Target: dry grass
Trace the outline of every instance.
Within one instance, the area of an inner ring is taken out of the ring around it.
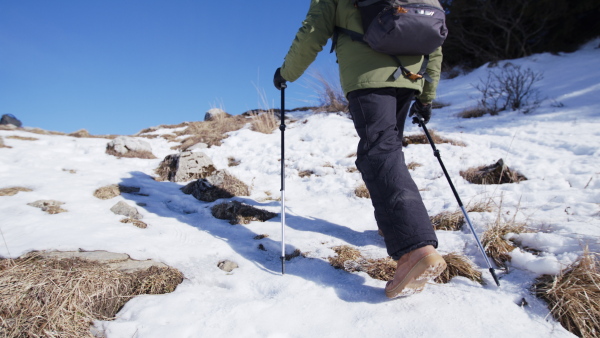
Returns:
[[[491,115],[498,115],[498,113],[491,110],[488,110],[484,108],[480,107],[476,107],[474,108],[470,108],[463,111],[458,114],[458,117],[467,118],[476,118],[481,117],[489,113]]]
[[[419,167],[423,166],[422,164],[415,162],[411,162],[407,164],[407,168],[410,170],[414,170]]]
[[[484,199],[478,202],[472,203],[470,202],[465,208],[467,212],[492,212],[497,209],[496,208],[496,204],[495,204],[493,199],[491,198],[487,198],[489,199]]]
[[[301,170],[303,171],[299,171],[298,176],[302,178],[309,177],[315,174],[315,172],[311,170]]]
[[[571,266],[557,276],[545,275],[537,279],[533,287],[533,291],[537,297],[541,298],[547,302],[553,316],[570,332],[580,337],[600,337],[600,262],[598,258],[598,253],[592,253],[586,248],[583,255]]]
[[[507,221],[502,217],[502,208],[499,208],[496,219],[483,234],[481,241],[484,248],[487,254],[495,263],[498,267],[506,268],[506,263],[512,259],[509,254],[517,247],[510,242],[505,239],[507,234],[512,233],[518,234],[530,231],[526,223],[516,221],[517,212],[515,212],[513,218]]]
[[[319,107],[315,108],[315,112],[342,112],[346,113],[349,112],[348,106],[348,102],[340,85],[338,80],[331,80],[332,76],[326,76],[317,70],[309,75],[313,78],[312,86],[319,100]]]
[[[457,146],[465,147],[466,145],[463,141],[458,141],[443,137],[439,136],[434,130],[428,130],[431,137],[435,144],[448,143],[452,145]],[[425,134],[424,134],[419,134],[404,136],[403,143],[404,147],[410,144],[430,144]]]
[[[269,111],[258,114],[255,113],[251,115],[251,130],[262,133],[266,134],[270,134],[274,131],[279,127],[279,122],[275,116],[273,111],[269,110]]]
[[[236,201],[232,201],[215,205],[210,209],[213,216],[219,219],[228,220],[230,224],[234,225],[237,224],[248,224],[253,221],[257,221],[264,222],[278,215],[277,214],[264,210],[259,209],[249,205]]]
[[[239,160],[237,160],[233,157],[228,157],[228,166],[230,167],[235,166],[239,166],[237,165],[241,164],[241,161]]]
[[[502,159],[491,165],[486,165],[468,169],[464,171],[460,171],[460,175],[466,180],[474,184],[480,184],[487,185],[494,184],[517,183],[528,179],[526,177],[517,171],[511,169],[506,165]]]
[[[365,184],[363,183],[356,188],[355,188],[354,192],[357,197],[362,198],[370,198],[370,194]]]
[[[156,156],[151,153],[152,152],[146,151],[141,151],[137,150],[133,151],[127,151],[125,154],[115,151],[113,146],[107,145],[105,153],[109,155],[111,155],[115,156],[119,158],[130,158],[151,159],[156,159]]]
[[[136,187],[132,187],[115,184],[97,188],[92,195],[98,198],[104,200],[110,199],[120,195],[122,193],[136,193],[140,191],[140,188]]]
[[[63,259],[43,258],[34,252],[14,260],[8,258],[0,261],[0,336],[8,337],[94,337],[90,332],[90,326],[94,320],[112,320],[124,304],[136,295],[145,294],[160,294],[172,292],[183,279],[183,275],[175,269],[154,267],[134,273],[126,273],[110,269],[106,264],[75,258]]]
[[[143,229],[147,228],[148,225],[144,222],[136,219],[130,218],[124,218],[120,220],[121,223],[130,224],[132,224],[137,227]]]
[[[39,200],[37,201],[26,204],[28,205],[39,208],[43,211],[48,213],[49,214],[56,214],[64,212],[66,212],[69,210],[62,209],[60,206],[66,203],[58,201],[52,200]]]
[[[482,274],[470,260],[466,256],[455,253],[450,253],[442,256],[446,262],[447,266],[445,270],[436,278],[433,280],[437,283],[448,283],[453,278],[457,276],[465,277],[473,281],[483,284]]]
[[[336,252],[337,256],[328,258],[331,265],[337,269],[341,269],[350,272],[362,271],[366,273],[372,278],[384,281],[392,280],[396,267],[396,262],[389,257],[374,259],[365,259],[360,252],[360,251],[352,247],[345,245],[331,248]]]
[[[28,188],[22,187],[8,187],[10,188],[6,188],[0,189],[0,196],[11,196],[15,195],[19,192],[31,192],[32,190]]]
[[[460,230],[465,223],[464,214],[463,216],[462,211],[459,210],[454,212],[444,211],[434,216],[430,217],[430,220],[435,230],[441,230],[456,231]]]
[[[207,144],[209,147],[221,145],[222,140],[228,137],[225,133],[241,129],[248,121],[246,117],[238,115],[236,116],[229,116],[222,114],[224,115],[218,115],[213,119],[208,121],[194,122],[188,123],[185,130],[175,132],[175,136],[187,136],[180,145],[174,148],[181,150],[185,150],[194,145],[201,142]]]
[[[13,139],[27,141],[34,141],[39,140],[38,138],[30,137],[26,137],[15,135],[5,137],[8,139]]]
[[[207,202],[212,202],[222,198],[230,198],[236,196],[250,196],[250,189],[248,185],[226,171],[223,171],[222,178],[219,183],[214,185],[209,183],[207,179],[202,179],[194,181],[181,188],[182,193],[193,195],[196,199]]]

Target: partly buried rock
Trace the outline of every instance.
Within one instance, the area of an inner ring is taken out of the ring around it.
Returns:
[[[503,159],[499,159],[495,164],[475,168],[471,168],[465,171],[461,171],[460,175],[468,181],[475,184],[482,184],[486,185],[493,184],[517,183],[528,179],[526,177],[517,171],[510,169],[503,161]]]
[[[120,201],[111,208],[110,210],[114,213],[118,215],[121,215],[125,216],[129,218],[136,219],[138,220],[143,218],[143,217],[138,211],[136,208],[129,205],[123,201]]]
[[[138,193],[141,189],[138,187],[133,187],[115,184],[113,184],[96,189],[93,195],[98,198],[104,200],[113,198],[120,195],[122,193]]]
[[[137,138],[128,137],[124,136],[120,136],[112,140],[108,143],[106,147],[106,154],[113,155],[119,157],[135,158],[152,159],[157,158],[152,154],[152,150],[150,144],[144,140]]]
[[[201,152],[184,151],[178,154],[173,154],[166,156],[155,171],[161,181],[167,180],[173,182],[186,182],[192,180],[205,178],[213,174],[216,170],[216,169],[211,159],[205,154]]]
[[[209,121],[214,120],[218,118],[222,118],[232,116],[223,110],[218,108],[212,108],[206,112],[204,119],[204,121]]]
[[[22,122],[15,117],[14,115],[10,114],[4,114],[0,119],[0,125],[12,125],[16,127],[20,127],[22,126]]]
[[[28,205],[42,209],[42,211],[46,212],[50,214],[56,214],[64,212],[67,212],[67,210],[61,208],[60,206],[66,203],[53,200],[39,200],[31,203],[28,203]]]
[[[225,170],[220,170],[204,179],[199,179],[196,181],[192,182],[181,188],[181,191],[186,194],[190,194],[200,201],[211,202],[221,198],[230,198],[236,196],[247,196],[250,194],[249,187],[243,182]]]
[[[217,265],[219,269],[224,270],[222,271],[230,272],[239,267],[238,264],[232,261],[228,260],[223,260],[225,261],[220,261]]]
[[[211,210],[213,216],[219,219],[228,220],[230,224],[247,224],[253,221],[259,221],[264,222],[278,215],[277,214],[264,210],[259,209],[249,205],[236,201],[231,201],[219,204],[212,207]]]

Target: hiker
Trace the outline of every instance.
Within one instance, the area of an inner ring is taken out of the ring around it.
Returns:
[[[315,59],[330,38],[335,38],[334,46],[338,59],[341,85],[349,103],[349,109],[359,138],[356,164],[371,196],[376,222],[383,235],[388,254],[398,263],[393,279],[386,284],[385,291],[387,297],[392,298],[409,295],[420,292],[428,281],[438,276],[446,267],[445,261],[437,252],[438,240],[417,187],[410,175],[406,165],[402,147],[404,124],[410,109],[410,116],[420,114],[426,124],[431,116],[431,105],[439,81],[442,59],[441,46],[430,53],[426,69],[430,82],[415,75],[421,70],[425,57],[421,55],[413,56],[398,55],[393,57],[376,51],[362,41],[354,41],[344,30],[364,33],[359,10],[355,5],[356,0],[312,0],[308,13],[291,46],[281,67],[276,70],[273,83],[278,90],[288,81],[292,82],[298,79]],[[402,66],[402,76],[395,77],[400,62]],[[411,106],[413,98],[416,102]]]

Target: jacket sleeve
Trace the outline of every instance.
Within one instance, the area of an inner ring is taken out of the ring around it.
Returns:
[[[298,79],[306,70],[326,44],[328,40],[333,34],[335,26],[335,17],[337,0],[312,0],[310,6],[308,13],[291,46],[285,58],[281,71],[281,75],[288,81],[292,82]]]
[[[418,97],[419,101],[423,103],[431,103],[436,96],[437,85],[438,85],[440,78],[443,55],[442,54],[442,48],[440,47],[430,54],[430,58],[427,67],[427,71],[428,75],[432,78],[432,82],[425,81],[422,93]]]

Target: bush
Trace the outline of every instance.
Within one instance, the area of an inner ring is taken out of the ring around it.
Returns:
[[[539,72],[535,72],[529,68],[523,69],[508,62],[501,70],[488,71],[487,79],[480,79],[480,83],[474,86],[482,95],[478,104],[483,113],[489,113],[493,115],[508,109],[521,111],[527,113],[534,111],[540,103],[539,91],[533,86],[543,79],[543,74]]]

